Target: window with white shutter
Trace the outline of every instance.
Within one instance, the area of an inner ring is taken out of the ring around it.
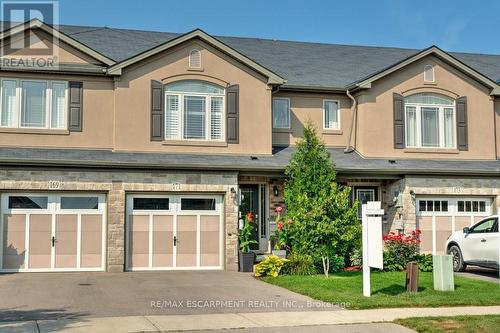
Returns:
[[[224,141],[225,133],[225,90],[221,87],[204,81],[188,80],[178,81],[165,85],[165,140],[194,140],[217,141]]]
[[[22,80],[5,78],[1,79],[0,90],[1,97],[0,102],[0,127],[17,128],[67,129],[68,99],[68,82],[62,81],[28,80]]]

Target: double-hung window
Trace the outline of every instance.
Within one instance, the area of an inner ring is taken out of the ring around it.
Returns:
[[[336,130],[340,129],[340,122],[339,105],[339,101],[333,100],[323,100],[323,128],[329,130],[331,129]]]
[[[273,128],[278,129],[291,129],[290,112],[290,99],[286,98],[273,98],[273,104],[272,108],[273,118]]]
[[[456,114],[455,101],[445,96],[434,94],[415,94],[405,98],[406,146],[410,148],[456,148]]]
[[[67,128],[68,99],[68,82],[63,81],[24,80],[4,78],[0,80],[0,127],[9,128],[30,128],[53,129],[63,129]]]
[[[28,128],[51,129],[67,129],[68,100],[68,82],[63,81],[27,80],[4,78],[0,80],[0,127],[5,128]]]
[[[207,82],[190,80],[184,80],[171,83],[165,85],[165,140],[195,140],[218,141],[224,141],[225,125],[225,90],[221,87]]]

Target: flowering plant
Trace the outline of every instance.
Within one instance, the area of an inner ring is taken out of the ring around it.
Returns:
[[[253,244],[257,244],[257,241],[251,239],[251,236],[253,228],[252,223],[253,225],[253,214],[249,211],[245,216],[243,227],[239,230],[238,237],[240,250],[245,253],[250,252],[250,245]]]
[[[412,261],[416,261],[419,259],[418,248],[420,241],[419,237],[422,232],[419,230],[415,230],[408,234],[391,232],[383,237],[385,250],[384,255],[384,270],[404,270],[408,262]]]
[[[275,210],[277,214],[276,218],[277,228],[275,232],[275,238],[276,242],[274,246],[275,250],[286,250],[289,245],[288,239],[290,235],[290,229],[293,224],[293,220],[288,218],[287,220],[282,214],[284,207],[278,206]]]

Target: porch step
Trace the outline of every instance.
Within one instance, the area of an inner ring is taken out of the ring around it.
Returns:
[[[256,254],[255,261],[257,263],[258,263],[264,260],[268,257],[272,255],[272,253],[264,253],[262,254]]]

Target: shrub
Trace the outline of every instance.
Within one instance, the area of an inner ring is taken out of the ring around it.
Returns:
[[[285,185],[284,196],[287,209],[287,218],[293,223],[281,225],[286,232],[287,245],[292,251],[312,255],[316,261],[320,259],[323,273],[328,276],[330,267],[336,268],[341,261],[334,256],[347,256],[352,249],[360,244],[361,228],[357,216],[357,201],[351,203],[350,188],[335,183],[336,174],[334,164],[328,151],[318,135],[313,123],[308,122],[304,128],[303,138],[296,144],[296,150],[284,172],[287,178]]]
[[[255,270],[255,276],[266,276],[277,277],[279,274],[282,268],[288,261],[287,259],[283,259],[273,255],[271,255],[256,265]]]
[[[408,235],[391,232],[383,238],[385,249],[383,257],[384,259],[384,270],[389,271],[400,271],[405,269],[408,262],[413,261],[418,261],[419,256],[418,253],[418,249],[420,230],[416,230],[409,234]]]
[[[313,275],[317,273],[316,267],[314,263],[313,257],[307,254],[302,254],[294,252],[289,255],[288,260],[289,260],[284,267],[283,273],[293,275]]]
[[[420,271],[423,272],[432,272],[433,270],[433,258],[432,254],[423,254],[418,256],[418,266]]]

